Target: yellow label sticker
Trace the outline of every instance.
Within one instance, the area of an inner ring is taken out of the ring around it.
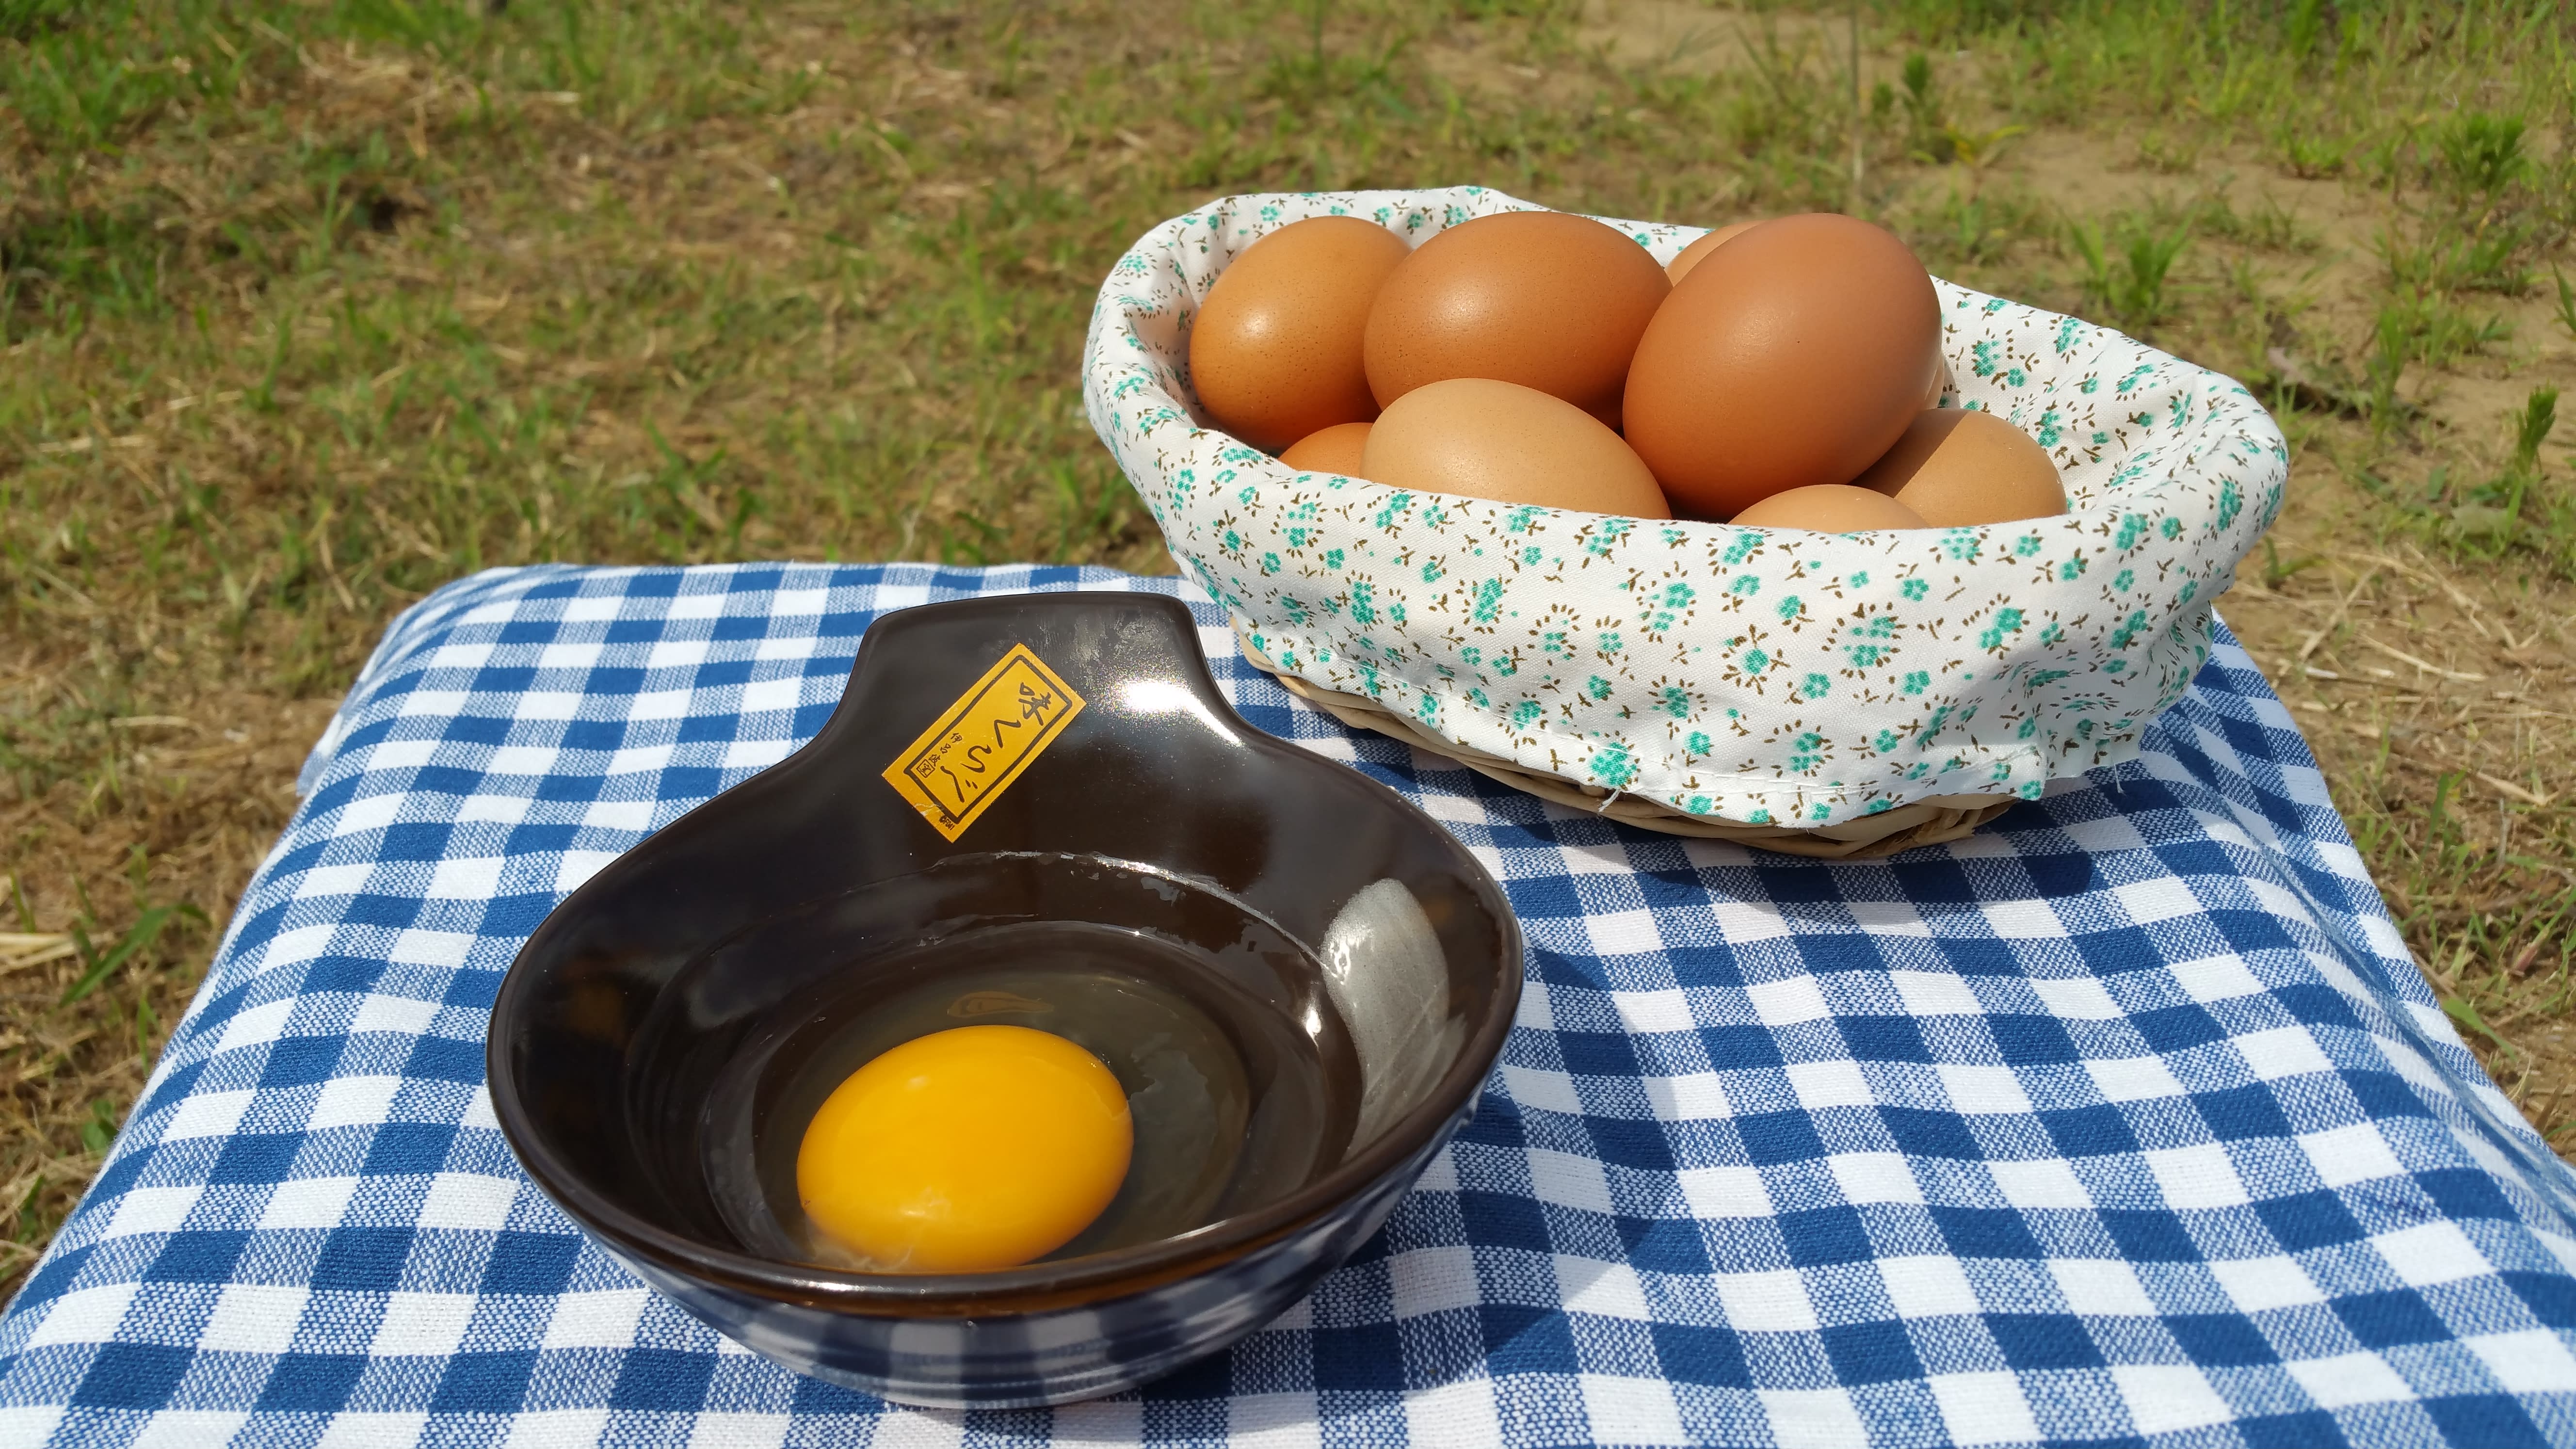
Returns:
[[[1004,792],[1086,703],[1024,645],[1015,645],[884,771],[882,777],[949,841],[955,842],[989,804]]]

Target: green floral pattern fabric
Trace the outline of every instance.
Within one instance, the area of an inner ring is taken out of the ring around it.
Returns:
[[[1319,686],[1369,696],[1442,737],[1581,784],[1648,798],[1693,815],[1751,824],[1832,825],[1936,795],[2041,792],[2047,781],[2130,758],[2147,721],[2180,696],[2207,655],[2210,606],[2283,503],[2288,451],[2267,412],[2236,382],[2089,323],[1938,282],[1951,382],[1943,405],[1987,409],[2031,434],[2055,457],[2073,505],[2063,517],[1982,527],[1831,535],[1595,515],[1394,489],[1338,475],[1299,472],[1215,428],[1195,409],[1186,345],[1195,309],[1230,259],[1268,231],[1316,215],[1369,217],[1415,243],[1472,217],[1536,207],[1487,188],[1244,196],[1224,199],[1155,227],[1117,263],[1100,291],[1085,352],[1089,418],[1151,510],[1174,556],[1274,662]],[[1666,261],[1703,230],[1605,219]]]

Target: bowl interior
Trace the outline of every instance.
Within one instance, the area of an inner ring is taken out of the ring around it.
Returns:
[[[748,927],[686,967],[657,1005],[631,1057],[628,1128],[677,1222],[771,1257],[862,1269],[870,1266],[807,1228],[797,1201],[795,1166],[802,1131],[832,1088],[893,1045],[965,1025],[1010,1024],[1054,1032],[1093,1052],[1121,1079],[1136,1130],[1135,1154],[1122,1192],[1083,1235],[1048,1257],[1060,1260],[1162,1240],[1283,1199],[1339,1164],[1352,1138],[1364,1073],[1318,957],[1251,911],[1206,885],[1090,857],[1018,852],[950,857],[926,871],[847,893]]]
[[[492,1055],[495,1105],[514,1148],[548,1194],[613,1246],[690,1272],[826,1295],[929,1296],[1102,1286],[1200,1255],[1226,1255],[1352,1194],[1412,1157],[1469,1103],[1507,1028],[1519,980],[1519,937],[1494,883],[1446,833],[1381,785],[1242,725],[1208,679],[1187,611],[1156,596],[1053,595],[935,605],[885,617],[867,635],[842,705],[811,745],[675,823],[591,879],[533,935],[496,1002]],[[984,1022],[1035,1026],[1069,1037],[1104,1059],[1128,1091],[1139,1137],[1126,1187],[1090,1230],[1038,1264],[942,1278],[873,1272],[808,1232],[795,1205],[794,1149],[821,1098],[866,1059],[928,1031]],[[1032,650],[1082,706],[951,841],[882,777],[1014,645]]]

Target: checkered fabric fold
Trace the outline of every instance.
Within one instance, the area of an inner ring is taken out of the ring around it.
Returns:
[[[490,571],[439,590],[393,627],[306,769],[306,802],[248,889],[208,977],[96,1183],[0,1324],[0,1444],[895,1445],[1114,1440],[1170,1444],[2576,1444],[2576,1186],[2462,1048],[2408,957],[2285,710],[2229,637],[2134,763],[2061,785],[1964,842],[1881,861],[1824,864],[1644,833],[1550,806],[1309,711],[1236,659],[1218,612],[1177,582],[1070,568],[751,567]],[[1388,782],[1454,831],[1505,885],[1530,941],[1523,1012],[1476,1118],[1358,1258],[1243,1345],[1134,1396],[1052,1410],[949,1414],[900,1409],[776,1369],[658,1299],[584,1239],[518,1172],[482,1088],[487,1007],[519,944],[566,892],[656,827],[791,751],[835,708],[861,632],[886,609],[980,594],[1071,588],[1177,591],[1194,606],[1218,678],[1248,720]]]

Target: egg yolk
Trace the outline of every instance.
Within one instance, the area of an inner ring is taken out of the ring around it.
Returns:
[[[1091,1224],[1116,1196],[1129,1168],[1134,1136],[1127,1102],[1115,1075],[1094,1055],[1065,1038],[1021,1026],[981,1025],[936,1032],[894,1048],[868,1062],[831,1092],[806,1130],[796,1162],[799,1197],[810,1222],[881,1272],[974,1272],[1020,1265],[1063,1246]]]

